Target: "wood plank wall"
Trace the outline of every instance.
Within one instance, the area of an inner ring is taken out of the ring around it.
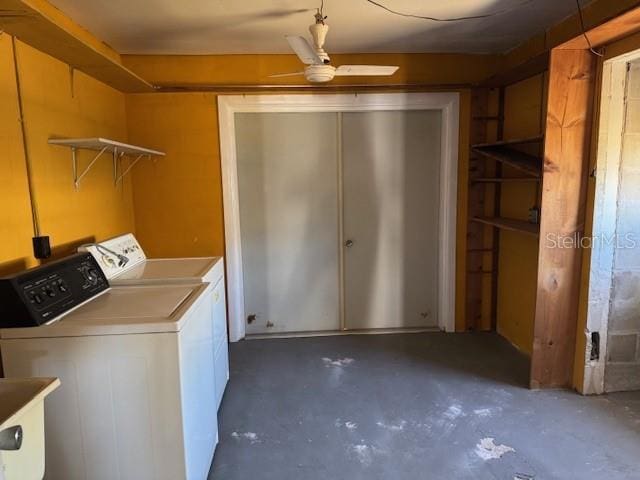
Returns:
[[[577,248],[552,248],[552,240],[562,236],[571,236],[584,233],[587,174],[592,122],[595,80],[597,63],[593,54],[587,50],[568,50],[556,49],[551,52],[549,75],[549,85],[546,128],[542,199],[542,215],[539,251],[537,296],[530,384],[532,388],[569,386],[572,374],[576,332],[582,251]]]
[[[476,330],[481,328],[482,319],[484,267],[486,254],[484,238],[484,226],[476,222],[469,221],[467,232],[467,257],[465,330]],[[484,88],[472,89],[471,112],[470,144],[467,148],[474,144],[485,142],[487,133],[488,99],[488,89]],[[484,215],[485,188],[483,184],[473,183],[473,179],[485,176],[485,162],[472,154],[469,161],[468,218]]]
[[[497,254],[495,242],[496,230],[477,222],[469,221],[467,232],[467,256],[465,330],[484,331],[495,330],[495,313],[492,303],[493,277],[494,259]],[[470,145],[493,141],[497,140],[497,132],[500,119],[497,102],[498,88],[477,87],[472,90],[471,111]],[[491,216],[494,212],[494,191],[497,185],[489,183],[473,183],[476,178],[495,176],[496,163],[485,158],[481,158],[471,153],[469,164],[468,217],[470,219],[476,216]]]

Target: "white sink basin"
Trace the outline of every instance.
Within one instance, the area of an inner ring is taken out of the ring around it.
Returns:
[[[12,379],[0,379],[0,433],[11,427],[22,426],[22,444],[18,450],[0,450],[0,480],[41,480],[44,475],[44,398],[61,384],[58,378],[36,378]]]

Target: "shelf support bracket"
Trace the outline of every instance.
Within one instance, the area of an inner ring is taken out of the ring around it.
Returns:
[[[76,148],[72,148],[72,155],[73,167],[74,181],[75,189],[78,190],[81,181],[87,174],[96,162],[108,148],[106,146],[99,151],[99,152],[91,161],[83,171],[78,176],[78,163],[77,159]]]
[[[118,172],[122,157],[126,154],[122,151],[118,152],[117,148],[114,148],[114,151],[112,152],[113,166],[113,171],[114,185],[118,185]]]
[[[151,159],[155,157],[161,157],[165,156],[165,152],[128,144],[100,137],[94,137],[90,138],[50,138],[48,144],[68,147],[71,149],[72,157],[73,180],[76,191],[78,190],[81,182],[101,156],[106,153],[111,155],[112,166],[113,170],[113,182],[116,187],[138,162],[143,158]],[[80,172],[79,162],[77,149],[91,150],[97,153],[84,169]],[[129,162],[123,172],[123,163],[122,158],[125,156],[136,159]]]
[[[147,158],[151,159],[151,155],[141,154],[139,155],[138,155],[134,161],[130,163],[126,169],[116,178],[116,185],[122,181],[123,179],[127,174],[142,158],[146,156]]]

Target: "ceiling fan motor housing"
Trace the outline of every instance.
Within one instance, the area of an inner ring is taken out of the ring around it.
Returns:
[[[329,82],[334,78],[336,69],[332,66],[327,64],[328,65],[310,65],[305,68],[305,75],[306,79],[310,82],[319,83]]]

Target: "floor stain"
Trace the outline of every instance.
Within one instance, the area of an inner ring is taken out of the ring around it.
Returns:
[[[478,456],[484,460],[498,459],[507,453],[516,451],[513,448],[502,444],[497,446],[494,442],[494,438],[488,437],[482,439],[476,446],[475,452]]]
[[[332,359],[327,357],[323,357],[322,360],[325,364],[326,366],[337,367],[343,367],[349,365],[354,362],[354,358],[345,358],[333,360]]]

